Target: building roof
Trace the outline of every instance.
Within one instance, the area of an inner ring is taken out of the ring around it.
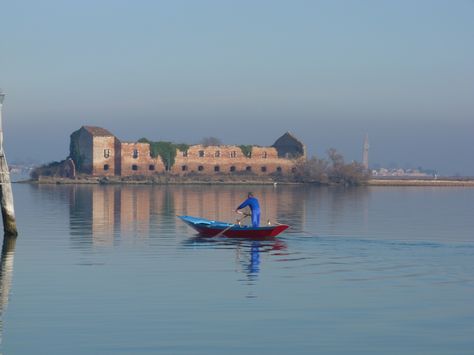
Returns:
[[[114,136],[111,132],[106,129],[100,127],[94,126],[82,126],[82,128],[83,128],[87,131],[93,136]]]
[[[277,149],[279,157],[292,158],[297,158],[305,155],[305,147],[303,143],[297,139],[294,135],[289,132],[287,132],[278,138],[272,146]]]
[[[277,139],[273,145],[274,146],[280,145],[295,144],[303,145],[304,144],[291,133],[287,131],[287,132]]]

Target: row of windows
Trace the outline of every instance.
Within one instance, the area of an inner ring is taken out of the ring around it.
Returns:
[[[214,172],[219,172],[221,171],[220,166],[216,165],[215,167],[214,165]],[[149,171],[154,171],[155,169],[155,165],[149,165],[148,168]],[[182,171],[188,171],[188,166],[186,165],[182,165],[181,168]],[[232,165],[229,169],[230,172],[235,172],[237,167],[233,166]],[[245,169],[246,172],[251,172],[253,167],[249,166],[248,165]],[[135,164],[131,167],[133,171],[137,171],[139,167]],[[267,172],[267,167],[264,166],[260,168],[261,173],[262,172]],[[205,170],[204,166],[200,165],[199,167],[198,165],[198,171],[203,171]],[[109,165],[105,163],[104,167],[104,171],[108,171],[109,169]],[[281,167],[277,167],[275,171],[279,173],[283,171]],[[294,168],[292,170],[294,173]]]
[[[134,149],[132,153],[132,158],[137,159],[139,155],[138,149]],[[104,157],[109,159],[110,155],[110,149],[104,149]],[[234,158],[237,156],[237,151],[233,151],[229,153],[229,157]],[[199,157],[204,157],[205,155],[205,151],[201,149],[198,153]],[[221,152],[219,151],[215,151],[214,154],[215,157],[221,157]],[[262,154],[262,158],[267,158],[268,156],[267,152],[263,152]],[[187,157],[189,152],[185,151],[183,153],[182,151],[183,157]]]
[[[214,166],[214,172],[219,172],[221,171],[220,166]],[[188,167],[185,165],[184,165],[180,167],[182,171],[188,171]],[[230,172],[234,172],[237,170],[235,166],[231,166],[229,169]],[[245,171],[250,172],[252,171],[252,167],[251,166],[247,166],[245,169]],[[261,172],[267,172],[267,167],[264,166],[260,168]],[[204,166],[200,165],[199,167],[198,165],[198,171],[203,171],[205,170]],[[276,170],[276,172],[281,172],[282,170],[282,168],[281,167],[277,167]]]
[[[237,157],[237,153],[236,151],[232,151],[229,153],[229,157],[233,158]],[[205,156],[205,152],[204,150],[200,150],[198,153],[199,157],[203,157]],[[221,152],[219,151],[215,151],[214,153],[214,157],[221,157]],[[265,150],[262,154],[262,158],[267,158],[268,156],[267,152]],[[187,152],[183,152],[183,157],[187,157]]]

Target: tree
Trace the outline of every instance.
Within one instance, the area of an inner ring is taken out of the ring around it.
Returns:
[[[305,161],[299,161],[295,167],[296,169],[294,175],[295,180],[299,182],[326,184],[349,185],[359,185],[368,179],[370,174],[361,163],[355,162],[348,164],[344,164],[344,157],[336,149],[332,148],[327,151],[328,160],[322,159],[315,157]]]
[[[200,144],[206,147],[209,146],[217,146],[222,145],[222,141],[218,138],[214,137],[210,136],[212,137],[204,137],[200,142]]]
[[[334,148],[331,148],[327,150],[327,154],[329,158],[333,168],[338,167],[342,167],[340,166],[344,165],[344,159],[342,155]]]
[[[306,161],[299,161],[296,165],[295,177],[297,181],[304,182],[323,183],[327,183],[328,179],[327,171],[328,169],[328,163],[326,160],[317,158],[318,157],[313,157]]]

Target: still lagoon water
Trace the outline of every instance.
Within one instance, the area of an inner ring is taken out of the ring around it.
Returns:
[[[6,354],[390,354],[474,354],[474,188],[406,187],[323,188],[302,186],[103,186],[30,185],[15,184],[14,189],[19,236],[17,240],[5,240],[2,251],[0,289],[0,319],[1,353]],[[175,216],[183,214],[227,221],[235,221],[234,208],[245,198],[247,190],[252,190],[262,203],[262,220],[290,224],[291,228],[275,240],[257,241],[199,238]]]

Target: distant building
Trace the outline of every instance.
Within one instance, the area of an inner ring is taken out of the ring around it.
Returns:
[[[177,175],[184,175],[192,173],[201,174],[209,174],[224,173],[228,174],[247,173],[254,173],[258,175],[283,174],[289,174],[293,172],[297,161],[306,158],[306,150],[304,144],[288,132],[279,138],[271,147],[226,145],[213,146],[193,145],[189,146],[183,145],[175,150],[177,155],[164,158],[159,154],[152,155],[151,146],[149,142],[122,142],[106,129],[100,127],[84,126],[71,134],[70,149],[70,156],[74,162],[77,172],[98,176],[134,176],[143,175],[148,176],[158,173],[168,172]]]
[[[409,178],[424,178],[433,177],[433,175],[420,171],[416,169],[405,169],[397,168],[393,169],[381,168],[371,172],[373,177],[388,178],[388,177]]]

